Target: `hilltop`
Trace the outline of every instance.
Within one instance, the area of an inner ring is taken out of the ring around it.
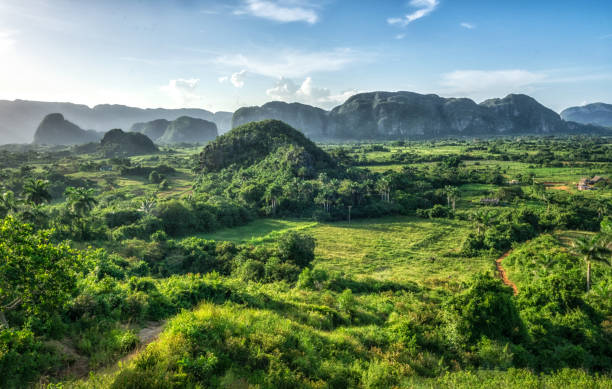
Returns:
[[[326,110],[299,103],[287,103],[278,101],[274,101],[265,104],[260,107],[244,107],[237,110],[232,117],[232,129],[249,122],[270,119],[280,120],[299,130],[307,136],[315,139],[325,137],[328,119]]]
[[[563,119],[586,124],[591,124],[603,126],[612,127],[612,104],[598,103],[593,103],[582,106],[572,107],[566,109],[560,114]]]
[[[319,170],[324,167],[331,167],[333,163],[329,155],[317,146],[303,134],[285,123],[277,120],[266,120],[257,122],[252,122],[235,128],[206,145],[200,156],[200,167],[205,172],[214,172],[230,166],[245,167],[255,164],[284,148],[290,147],[296,149],[296,155],[290,156],[303,167]]]
[[[87,143],[97,141],[102,137],[102,134],[91,130],[87,131],[82,129],[75,124],[65,119],[63,115],[59,113],[55,113],[45,116],[39,125],[34,135],[33,144],[60,145],[74,145]]]
[[[120,129],[113,129],[105,134],[100,143],[101,148],[106,156],[126,156],[155,153],[158,150],[152,140],[145,135],[133,132],[125,132]]]
[[[173,121],[169,121],[161,119],[145,123],[136,123],[131,127],[131,131],[145,134],[155,142],[160,143],[172,144],[177,143],[202,143],[207,142],[215,138],[218,134],[217,125],[210,121],[190,117],[186,116],[182,116]]]

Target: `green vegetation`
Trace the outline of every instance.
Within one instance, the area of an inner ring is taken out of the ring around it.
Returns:
[[[134,156],[83,147],[32,147],[21,150],[0,149],[0,388],[119,388],[216,387],[487,388],[612,387],[612,324],[611,200],[612,148],[607,138],[534,138],[371,144],[317,145],[281,122],[269,121],[243,125],[203,147],[164,147],[152,153]],[[582,177],[605,177],[581,192],[575,185]],[[501,266],[507,277],[503,283],[495,266]]]

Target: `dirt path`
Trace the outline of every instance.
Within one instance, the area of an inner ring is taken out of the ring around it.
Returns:
[[[165,321],[161,321],[159,322],[153,322],[148,324],[148,326],[143,328],[139,331],[138,336],[140,343],[138,347],[130,352],[130,353],[119,360],[122,362],[129,361],[141,351],[150,343],[156,340],[161,332],[164,330]]]
[[[518,289],[516,285],[511,281],[509,279],[505,270],[502,266],[502,261],[510,254],[512,250],[509,250],[499,258],[496,261],[496,267],[499,274],[504,284],[511,287],[513,290],[514,295],[518,295]]]

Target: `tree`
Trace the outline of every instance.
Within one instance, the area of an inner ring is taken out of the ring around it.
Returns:
[[[481,235],[481,230],[483,231],[490,226],[493,218],[493,215],[487,210],[480,209],[470,214],[470,219],[476,224],[477,230],[478,235]]]
[[[155,196],[151,196],[144,199],[140,202],[140,205],[139,210],[148,215],[152,214],[156,207],[157,203]]]
[[[458,188],[453,186],[448,185],[445,187],[445,191],[447,198],[447,205],[450,206],[452,202],[452,208],[454,212],[456,208],[456,201],[460,196],[460,192]]]
[[[391,185],[389,179],[385,177],[383,177],[376,182],[376,187],[381,196],[381,200],[385,201],[386,202],[390,202],[390,187]]]
[[[38,205],[42,204],[44,202],[51,202],[52,197],[48,189],[49,185],[49,181],[37,179],[28,179],[24,185],[24,196],[26,201]]]
[[[278,241],[278,248],[280,256],[282,259],[291,261],[299,267],[307,267],[314,259],[315,239],[309,235],[295,231],[289,231],[281,236]]]
[[[582,258],[587,266],[586,281],[586,291],[590,291],[591,281],[591,261],[597,261],[609,264],[607,260],[610,254],[610,250],[605,245],[600,236],[596,235],[590,238],[577,238],[573,243],[573,250],[576,255]]]
[[[94,190],[81,187],[77,188],[69,187],[65,189],[65,194],[71,210],[74,214],[82,218],[88,216],[98,202],[94,195]]]
[[[3,193],[0,197],[0,218],[10,215],[17,211],[17,206],[18,204],[13,192],[9,190]]]
[[[39,319],[57,310],[70,296],[76,284],[76,272],[80,266],[81,260],[79,256],[65,244],[55,245],[49,243],[50,231],[41,231],[34,233],[30,225],[17,222],[13,217],[9,217],[0,222],[0,325],[9,326],[6,316],[6,312],[20,308],[28,315]]]
[[[80,222],[81,238],[85,240],[87,225],[86,219],[98,202],[94,195],[93,189],[68,187],[65,192],[71,214]]]

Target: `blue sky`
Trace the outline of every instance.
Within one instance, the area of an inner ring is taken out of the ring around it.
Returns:
[[[380,90],[405,90],[481,100],[513,93],[526,93],[555,110],[597,101],[612,103],[612,1],[525,1],[416,0],[400,1],[287,0],[234,0],[226,1],[166,0],[105,0],[0,0],[0,99],[25,99],[74,102],[86,104],[114,103],[145,107],[197,107],[213,110],[232,110],[245,105],[258,105],[271,100],[298,101],[330,109],[356,92]]]

